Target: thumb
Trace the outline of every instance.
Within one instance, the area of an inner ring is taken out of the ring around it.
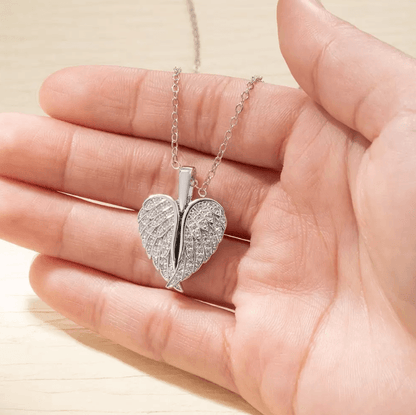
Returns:
[[[335,118],[364,135],[368,139],[372,141],[392,118],[402,111],[409,110],[409,104],[416,91],[416,87],[412,81],[416,74],[416,61],[401,52],[329,13],[318,0],[280,0],[277,9],[277,17],[280,48],[291,72],[303,90],[326,109]]]

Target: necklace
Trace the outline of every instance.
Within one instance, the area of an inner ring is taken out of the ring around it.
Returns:
[[[199,185],[194,167],[182,166],[178,158],[178,143],[179,133],[178,128],[179,84],[181,68],[175,67],[173,71],[172,100],[173,109],[172,114],[171,141],[171,164],[174,169],[179,171],[178,199],[174,200],[170,195],[157,194],[149,196],[143,203],[138,215],[139,231],[143,245],[149,258],[167,283],[165,288],[173,288],[183,293],[181,282],[187,279],[209,260],[216,250],[224,235],[227,223],[225,212],[222,206],[216,201],[206,197],[208,188],[221,162],[227,148],[228,143],[232,136],[232,130],[237,125],[240,113],[244,110],[244,102],[249,98],[250,92],[256,83],[262,81],[262,77],[253,76],[242,93],[240,101],[235,108],[235,114],[231,117],[230,124],[211,167],[203,183]],[[200,64],[200,45],[199,34],[195,11],[192,0],[187,0],[188,10],[192,26],[194,42],[194,73],[198,72]],[[198,191],[199,199],[192,200],[194,189]]]
[[[180,283],[188,278],[207,262],[216,250],[224,235],[226,227],[226,217],[223,207],[216,201],[206,197],[208,187],[215,174],[217,169],[221,162],[232,134],[232,130],[238,124],[238,118],[244,107],[244,102],[249,98],[250,90],[263,78],[254,76],[247,84],[247,88],[241,95],[241,100],[235,108],[235,113],[230,122],[230,126],[225,135],[213,164],[201,186],[198,185],[195,168],[181,165],[178,159],[178,102],[180,68],[174,68],[172,89],[173,93],[172,103],[173,103],[171,138],[172,159],[171,164],[173,168],[179,170],[178,198],[176,201],[169,195],[158,194],[149,196],[144,202],[138,216],[139,230],[142,242],[148,256],[167,283],[166,287],[183,292]],[[192,201],[194,188],[198,189],[198,194],[201,198]]]

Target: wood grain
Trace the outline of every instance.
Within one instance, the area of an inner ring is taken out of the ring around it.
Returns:
[[[29,286],[27,275],[34,253],[0,241],[0,415],[41,414],[197,414],[258,414],[238,397],[214,385],[175,369],[143,358],[74,324],[53,311],[36,297]],[[177,64],[191,72],[193,55],[191,30],[184,0],[117,0],[73,0],[69,1],[37,0],[1,0],[0,5],[0,112],[13,111],[42,114],[37,102],[37,94],[43,79],[52,72],[66,66],[85,64],[110,64],[168,70]],[[208,1],[196,0],[202,43],[202,71],[241,77],[262,73],[266,82],[296,86],[279,52],[275,19],[276,0],[212,0]],[[416,1],[410,0],[325,0],[325,6],[336,14],[411,55],[416,57]]]

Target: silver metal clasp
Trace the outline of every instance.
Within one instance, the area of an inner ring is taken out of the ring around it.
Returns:
[[[181,167],[179,170],[178,198],[179,208],[182,213],[187,205],[192,199],[195,181],[196,169],[192,167]]]

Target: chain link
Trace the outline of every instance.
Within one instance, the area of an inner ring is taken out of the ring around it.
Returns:
[[[172,104],[173,106],[172,118],[171,137],[172,160],[171,164],[174,169],[178,169],[182,167],[178,160],[178,103],[179,81],[179,75],[181,72],[181,68],[174,67],[172,92],[173,92]],[[190,19],[191,21],[194,44],[194,72],[198,74],[200,65],[200,40],[198,24],[194,4],[192,0],[186,0]]]
[[[206,197],[208,186],[214,177],[217,169],[220,164],[225,153],[229,142],[232,137],[232,133],[237,124],[238,124],[239,116],[243,110],[245,101],[249,99],[250,93],[254,86],[257,82],[262,82],[262,76],[253,76],[247,84],[246,90],[243,91],[240,97],[240,101],[235,108],[235,114],[230,120],[230,124],[229,128],[225,133],[223,141],[220,146],[217,154],[213,162],[213,164],[201,186],[199,184],[196,178],[193,179],[193,185],[198,191],[199,197]],[[171,164],[174,169],[178,169],[182,166],[178,159],[178,105],[179,79],[182,68],[174,67],[172,91],[173,93],[172,103],[173,107],[172,118],[171,140],[172,156]]]
[[[173,109],[172,116],[171,139],[172,159],[171,164],[174,169],[178,169],[182,167],[178,160],[178,140],[179,136],[178,127],[178,106],[179,80],[179,76],[181,72],[181,68],[174,67],[174,69],[172,90],[173,94],[172,101]]]
[[[192,27],[192,31],[194,43],[194,72],[197,73],[199,72],[199,68],[201,63],[200,58],[200,39],[197,18],[194,5],[192,0],[186,0],[190,19]]]

